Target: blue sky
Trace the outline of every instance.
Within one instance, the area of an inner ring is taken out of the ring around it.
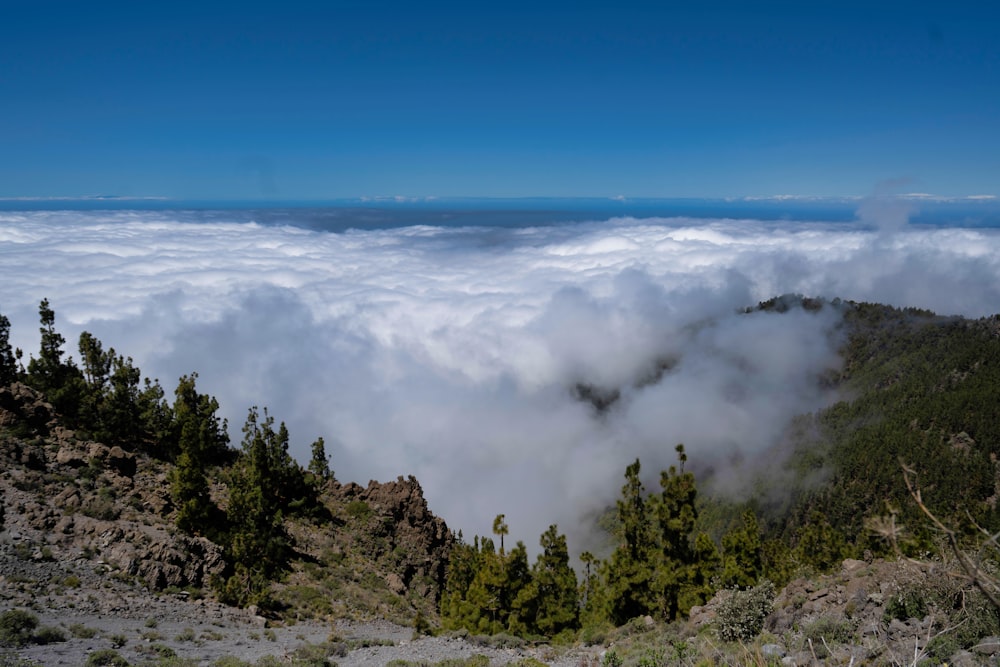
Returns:
[[[0,197],[118,195],[202,199],[326,199],[371,196],[549,196],[714,197],[756,195],[865,195],[891,180],[896,190],[953,196],[1000,194],[1000,6],[990,2],[890,3],[562,3],[221,2],[8,2],[0,26]]]

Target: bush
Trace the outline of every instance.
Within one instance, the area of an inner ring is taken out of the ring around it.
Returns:
[[[762,631],[764,621],[772,609],[775,592],[774,584],[766,580],[757,586],[745,591],[734,590],[720,605],[717,617],[717,630],[720,638],[724,641],[751,641]]]
[[[614,649],[609,649],[604,655],[601,661],[601,667],[622,667],[623,663],[623,660]]]
[[[22,610],[15,609],[0,614],[0,645],[15,646],[24,646],[31,640],[32,634],[38,625],[38,619],[34,615]]]
[[[85,667],[129,667],[129,663],[122,656],[112,649],[100,649],[91,653],[88,657],[85,663]]]
[[[44,626],[37,631],[30,640],[34,643],[41,645],[63,642],[67,640],[65,633],[61,630],[57,628],[49,626]]]
[[[894,595],[886,604],[883,615],[883,621],[888,622],[894,619],[905,621],[911,618],[922,619],[927,615],[928,611],[924,592],[914,587],[901,590]]]
[[[827,643],[847,643],[853,640],[854,628],[849,620],[840,620],[823,616],[808,624],[803,629],[803,634],[810,642],[818,658],[828,658]]]
[[[86,639],[92,638],[96,636],[98,630],[83,625],[79,623],[73,623],[68,626],[69,631],[74,637]]]
[[[243,660],[234,656],[225,656],[218,658],[213,664],[212,662],[213,667],[251,667],[252,663]]]

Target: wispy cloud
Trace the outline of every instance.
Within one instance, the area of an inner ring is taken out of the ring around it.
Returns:
[[[174,212],[68,212],[0,213],[0,311],[12,318],[14,343],[30,352],[37,349],[37,303],[47,296],[56,310],[59,328],[72,343],[84,328],[128,355],[170,389],[180,375],[197,369],[203,389],[218,396],[236,434],[250,405],[265,405],[290,425],[295,455],[308,457],[308,443],[321,434],[332,445],[333,465],[341,479],[392,478],[413,473],[422,481],[433,509],[467,533],[489,531],[493,515],[506,512],[514,534],[531,544],[551,521],[570,531],[581,514],[614,498],[625,465],[639,455],[651,472],[671,463],[676,442],[686,442],[694,459],[751,457],[775,441],[786,418],[828,401],[811,380],[835,364],[834,312],[739,315],[740,308],[785,292],[895,303],[975,316],[1000,312],[1000,236],[991,229],[913,229],[893,212],[888,229],[873,208],[865,225],[630,219],[522,229],[416,227],[335,234],[236,222],[182,222]],[[603,415],[573,395],[578,383],[621,396]],[[669,368],[659,382],[648,382],[662,368]]]

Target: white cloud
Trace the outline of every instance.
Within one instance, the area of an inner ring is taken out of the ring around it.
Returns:
[[[571,531],[581,514],[615,498],[625,465],[639,455],[650,473],[673,463],[675,443],[686,442],[693,460],[754,455],[773,442],[788,416],[828,401],[811,383],[814,376],[837,362],[830,337],[834,314],[737,315],[737,309],[788,292],[909,305],[974,316],[1000,312],[1000,237],[994,229],[909,229],[897,209],[865,211],[867,225],[770,223],[747,220],[615,220],[525,229],[411,227],[337,234],[226,221],[196,222],[173,212],[68,212],[0,213],[0,311],[12,319],[14,343],[30,352],[37,349],[37,303],[49,297],[72,353],[81,329],[134,358],[145,374],[159,377],[169,392],[180,375],[197,369],[202,390],[217,395],[236,435],[250,405],[266,406],[290,427],[295,455],[305,460],[310,442],[321,434],[332,447],[333,465],[341,480],[391,479],[411,472],[421,479],[433,510],[467,533],[488,533],[494,515],[506,512],[514,536],[533,546],[549,522]],[[622,399],[603,416],[571,395],[576,382],[621,392]],[[637,386],[660,363],[673,365],[660,382]]]

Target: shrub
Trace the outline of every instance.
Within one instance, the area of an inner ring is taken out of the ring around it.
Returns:
[[[129,663],[122,656],[112,649],[99,649],[89,654],[84,667],[129,667]]]
[[[810,642],[818,658],[828,658],[827,644],[832,643],[848,643],[853,639],[854,628],[850,621],[844,620],[838,620],[828,617],[821,617],[806,625],[803,629],[803,634]]]
[[[899,591],[886,603],[883,615],[883,621],[888,622],[894,619],[905,621],[911,618],[922,619],[926,616],[928,611],[924,593],[913,586]]]
[[[85,626],[79,623],[73,623],[68,626],[69,631],[74,637],[79,638],[87,639],[95,637],[97,633],[96,629]]]
[[[38,644],[42,645],[54,643],[65,642],[67,638],[64,632],[57,628],[50,626],[44,626],[35,633],[32,638],[32,642]]]
[[[720,605],[717,617],[717,630],[720,638],[724,641],[750,641],[760,633],[765,619],[772,609],[775,592],[774,584],[767,580],[748,590],[734,590]]]
[[[32,634],[38,625],[38,619],[34,615],[22,610],[15,609],[0,614],[0,644],[10,646],[22,646],[28,643],[31,639]]]
[[[601,661],[601,667],[622,667],[623,663],[623,660],[614,649],[609,649],[604,655]]]
[[[224,656],[219,658],[213,663],[212,662],[213,667],[249,667],[253,664],[233,656]]]

